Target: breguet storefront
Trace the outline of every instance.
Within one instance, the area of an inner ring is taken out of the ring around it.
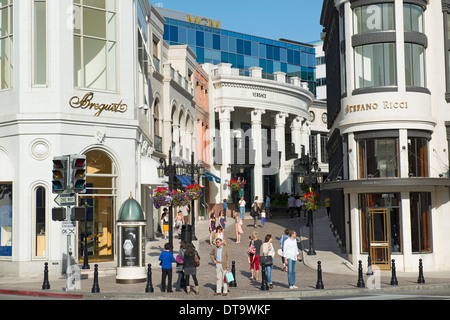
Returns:
[[[149,193],[149,186],[158,182],[153,147],[153,136],[150,132],[152,120],[148,105],[152,105],[151,91],[137,77],[141,67],[137,61],[139,48],[135,36],[139,32],[136,14],[137,6],[135,2],[110,0],[102,1],[73,0],[50,1],[19,1],[7,0],[0,3],[0,105],[0,276],[41,275],[44,262],[49,262],[49,273],[58,274],[65,271],[65,261],[69,252],[74,263],[82,262],[85,248],[90,262],[115,261],[117,256],[116,222],[120,205],[131,196],[145,206],[145,217],[152,220],[151,206],[144,205]],[[87,217],[86,222],[76,222],[76,231],[69,244],[63,232],[63,223],[52,219],[52,208],[59,206],[57,195],[52,193],[52,157],[81,153],[87,157],[86,193],[78,196],[77,205],[86,207]],[[73,26],[66,21],[74,22]]]

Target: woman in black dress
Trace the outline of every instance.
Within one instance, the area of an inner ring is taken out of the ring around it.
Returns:
[[[194,281],[194,291],[197,296],[199,294],[199,290],[198,281],[196,275],[196,270],[195,257],[197,256],[198,260],[200,260],[198,253],[195,249],[194,245],[191,243],[187,243],[186,246],[184,260],[184,266],[183,271],[185,275],[186,292],[189,294],[191,289],[190,290],[189,279],[191,275]]]

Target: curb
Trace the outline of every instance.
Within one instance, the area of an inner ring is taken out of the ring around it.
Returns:
[[[450,288],[450,282],[439,284],[421,284],[405,286],[397,286],[385,287],[377,289],[364,288],[344,289],[321,289],[301,291],[264,292],[248,296],[234,297],[233,300],[259,300],[263,299],[276,300],[284,300],[316,297],[339,296],[346,296],[362,294],[371,294],[376,295],[383,294],[396,293],[400,292],[405,294],[409,293],[424,292],[440,289],[445,289]],[[157,296],[150,293],[144,293],[138,294],[132,293],[128,294],[114,293],[97,293],[75,294],[24,290],[0,289],[0,299],[2,294],[9,295],[15,295],[50,298],[96,300],[106,299],[119,300],[176,300],[180,301],[184,299],[179,299]],[[199,299],[196,301],[209,300],[213,299]]]
[[[52,298],[73,299],[82,299],[84,296],[81,294],[72,294],[64,293],[48,292],[34,291],[28,290],[6,289],[0,289],[0,295],[13,295],[24,296],[39,297]]]

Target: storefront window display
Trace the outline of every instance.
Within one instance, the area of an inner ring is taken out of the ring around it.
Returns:
[[[411,225],[411,240],[412,252],[415,253],[432,252],[431,233],[431,194],[426,192],[410,192],[410,203]]]
[[[12,257],[12,183],[0,183],[0,257]]]

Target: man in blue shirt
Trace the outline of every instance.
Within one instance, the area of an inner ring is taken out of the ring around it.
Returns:
[[[173,254],[170,250],[171,250],[171,246],[169,242],[164,245],[164,251],[160,254],[159,258],[160,264],[162,268],[161,291],[161,292],[165,292],[165,288],[166,288],[165,284],[166,276],[168,279],[167,292],[173,292],[172,289],[172,265],[175,261]]]
[[[269,195],[266,195],[265,204],[265,206],[267,218],[271,218],[272,214],[271,216],[271,210],[270,212],[271,206],[271,200]]]

